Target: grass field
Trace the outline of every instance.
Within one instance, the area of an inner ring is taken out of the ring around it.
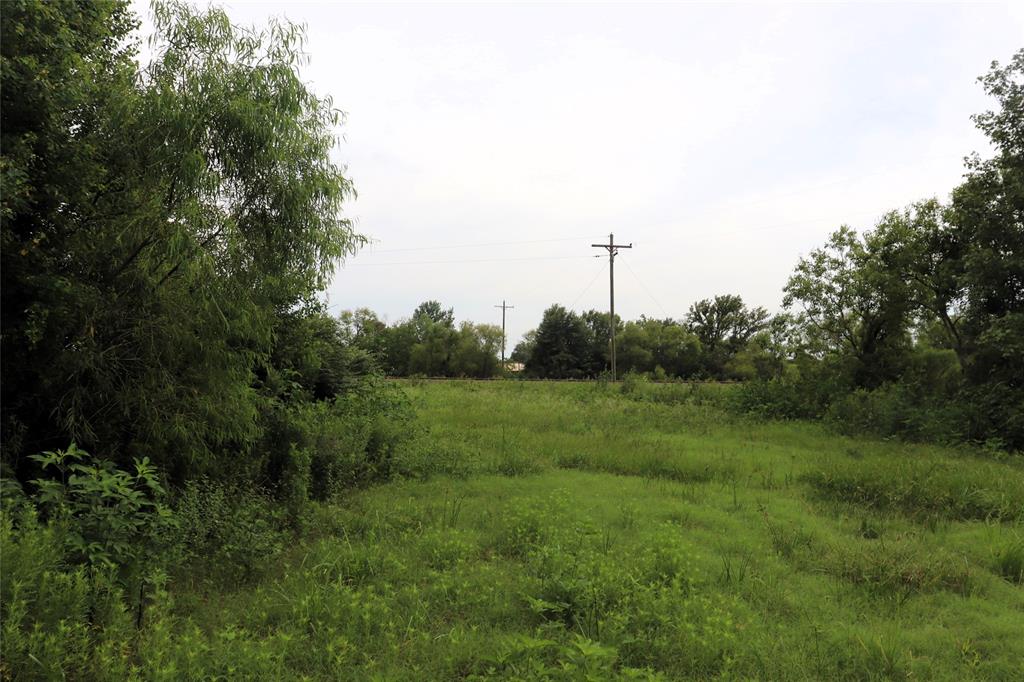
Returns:
[[[504,382],[406,383],[427,432],[399,456],[402,480],[360,491],[316,510],[305,538],[255,584],[236,589],[194,588],[163,599],[161,626],[146,632],[145,648],[168,657],[167,678],[190,675],[429,680],[483,676],[513,679],[668,679],[720,677],[743,679],[1023,679],[1024,666],[1024,467],[1019,457],[1000,461],[968,451],[839,437],[814,424],[756,422],[733,416],[719,406],[728,387],[638,386],[627,396],[617,385]]]

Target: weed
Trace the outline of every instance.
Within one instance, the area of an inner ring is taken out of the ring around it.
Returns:
[[[580,452],[570,452],[572,453],[561,454],[557,455],[556,464],[559,468],[568,469],[576,469],[580,470],[588,468],[589,458],[584,454]]]
[[[352,489],[309,507],[306,522],[296,528],[274,515],[275,501],[219,485],[177,495],[186,570],[148,577],[149,604],[140,630],[118,584],[88,569],[69,567],[62,525],[41,523],[26,504],[5,503],[0,535],[2,631],[0,678],[163,679],[822,679],[1017,679],[1024,649],[1020,633],[1020,541],[1015,523],[1024,477],[1019,462],[987,459],[943,448],[839,438],[812,423],[743,421],[722,413],[714,398],[743,387],[644,384],[631,395],[590,385],[510,381],[481,383],[427,382],[408,388],[425,427],[382,457],[403,480]],[[491,475],[514,453],[531,453],[535,475]],[[762,505],[760,523],[752,507],[771,489],[771,518]],[[504,451],[493,415],[509,415]]]
[[[449,493],[446,491],[443,501],[441,520],[442,527],[449,529],[455,528],[461,515],[465,500],[465,495],[460,495],[456,494],[449,497]]]
[[[895,596],[900,602],[916,594],[940,590],[948,590],[965,596],[972,593],[974,585],[974,578],[968,562],[963,558],[950,553],[925,550],[917,544],[907,540],[887,544],[883,550],[875,545],[832,546],[822,560],[825,570],[854,584],[866,586],[872,593]]]
[[[828,468],[808,472],[802,476],[819,498],[861,504],[877,510],[893,510],[903,512],[918,520],[935,524],[938,518],[962,520],[982,520],[990,518],[1013,520],[1024,518],[1024,476],[1019,472],[999,464],[978,462],[969,468],[939,459],[928,461],[914,459],[876,460],[870,462],[834,463]]]
[[[518,452],[509,452],[504,455],[497,464],[497,472],[506,476],[523,476],[536,474],[541,472],[543,468],[539,462],[528,455]]]
[[[993,568],[998,575],[1013,583],[1024,584],[1024,539],[1013,539],[1002,543],[996,547],[993,553]]]
[[[639,512],[637,507],[632,504],[625,504],[620,508],[617,523],[619,527],[625,530],[630,530],[636,527],[638,520]]]
[[[763,516],[765,525],[771,540],[772,547],[778,555],[789,560],[801,553],[810,551],[814,544],[814,536],[808,532],[793,526],[771,521],[765,512]]]
[[[720,554],[722,565],[719,580],[722,584],[732,586],[742,584],[747,578],[750,572],[753,560],[753,554],[750,550],[741,552],[736,555],[728,551],[722,550]]]
[[[875,522],[867,517],[861,519],[859,531],[860,537],[871,540],[877,539],[881,537],[881,533],[880,526]]]

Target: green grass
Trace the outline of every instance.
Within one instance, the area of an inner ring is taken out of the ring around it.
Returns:
[[[733,416],[720,407],[729,387],[644,386],[626,396],[615,385],[501,382],[414,382],[406,385],[427,431],[397,455],[401,480],[349,493],[334,503],[316,507],[302,539],[254,583],[234,587],[194,580],[162,590],[135,648],[147,679],[224,677],[413,680],[492,678],[523,679],[1020,679],[1024,657],[1024,586],[1020,585],[1024,531],[1024,468],[1019,459],[993,461],[971,451],[839,437],[814,424],[759,422]]]

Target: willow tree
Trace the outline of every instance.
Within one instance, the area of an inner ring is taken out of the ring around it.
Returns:
[[[128,2],[6,2],[3,13],[3,207],[3,429],[5,460],[72,441],[113,458],[144,455],[178,467],[226,447],[239,449],[259,437],[260,373],[267,367],[279,318],[309,302],[327,283],[338,261],[362,243],[341,211],[354,189],[333,157],[341,115],[329,99],[312,93],[301,79],[303,28],[279,21],[259,30],[236,27],[220,9],[200,11],[180,3],[154,4],[150,63],[139,67]]]

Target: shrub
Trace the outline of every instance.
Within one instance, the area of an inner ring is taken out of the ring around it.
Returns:
[[[229,584],[250,580],[260,575],[282,549],[286,536],[286,514],[270,496],[256,489],[233,486],[204,478],[188,482],[175,501],[175,513],[178,520],[178,529],[173,548],[189,566],[189,575],[207,576],[220,583]]]
[[[0,554],[3,558],[3,571],[0,577],[0,610],[3,614],[0,648],[0,679],[61,679],[66,677],[115,680],[128,678],[129,662],[124,645],[133,636],[134,626],[121,589],[111,572],[100,566],[73,565],[67,558],[67,549],[74,544],[65,526],[54,522],[42,524],[31,507],[13,508],[7,505],[0,523]]]
[[[825,419],[840,432],[850,434],[869,434],[879,436],[897,436],[907,439],[949,443],[968,440],[971,418],[969,404],[944,397],[927,398],[922,395],[920,387],[899,383],[884,385],[871,391],[858,389],[834,401],[827,410]]]
[[[401,389],[374,375],[369,375],[356,382],[346,391],[330,400],[286,403],[274,400],[266,409],[264,437],[251,454],[257,462],[256,470],[242,476],[242,480],[255,481],[288,507],[293,523],[298,523],[307,500],[326,500],[344,489],[390,478],[395,473],[397,453],[414,434],[412,426],[414,417],[410,402]]]
[[[630,371],[625,374],[622,378],[620,386],[620,390],[623,395],[627,395],[641,394],[649,383],[649,379],[646,375],[637,373]]]
[[[67,450],[46,452],[30,458],[42,465],[43,472],[59,475],[60,480],[41,478],[31,481],[37,488],[34,500],[46,518],[65,527],[64,537],[71,560],[78,563],[125,570],[138,569],[137,564],[154,558],[163,536],[174,523],[171,512],[162,502],[164,491],[147,459],[135,460],[134,472],[117,469],[112,462],[96,460],[72,443]]]
[[[832,390],[813,381],[790,377],[779,377],[766,380],[757,380],[745,382],[733,393],[730,407],[735,411],[764,418],[797,419],[812,419],[820,417],[825,411],[832,398]]]

